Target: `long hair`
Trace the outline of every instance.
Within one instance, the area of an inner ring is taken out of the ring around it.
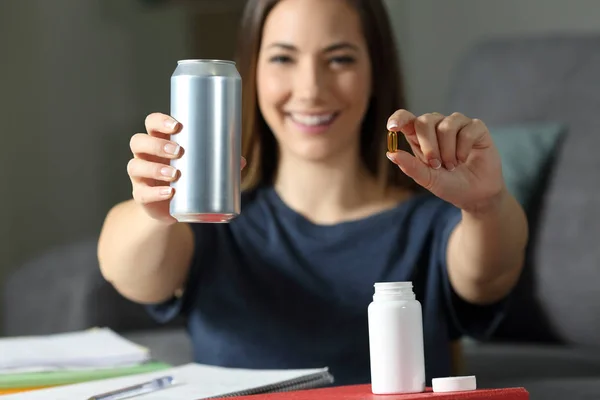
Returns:
[[[347,0],[358,12],[368,48],[372,69],[372,95],[361,128],[360,144],[361,158],[369,172],[385,186],[393,185],[416,189],[415,183],[400,171],[398,167],[386,158],[387,138],[386,122],[393,112],[405,106],[404,88],[393,34],[386,10],[381,0]],[[257,99],[256,77],[257,63],[265,20],[272,9],[281,0],[248,0],[242,18],[239,33],[236,61],[242,80],[242,153],[249,163],[242,173],[242,189],[247,190],[265,184],[272,184],[277,171],[278,157],[278,147],[276,141],[260,111]],[[399,141],[399,148],[412,153],[406,140],[400,134]]]

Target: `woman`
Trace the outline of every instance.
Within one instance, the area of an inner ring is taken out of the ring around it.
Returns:
[[[181,313],[187,316],[196,362],[234,367],[259,368],[296,368],[329,366],[337,385],[370,381],[366,310],[373,293],[374,281],[411,281],[423,308],[427,379],[450,374],[450,342],[464,334],[484,337],[497,325],[505,300],[519,277],[527,238],[527,223],[520,207],[504,186],[499,155],[483,122],[458,113],[447,116],[435,113],[416,116],[404,108],[391,29],[381,2],[374,0],[249,0],[243,17],[237,62],[243,81],[243,181],[243,214],[228,224],[178,224],[168,213],[171,176],[176,176],[168,160],[185,155],[169,138],[180,131],[182,125],[165,114],[150,114],[146,121],[147,134],[134,135],[130,144],[134,156],[128,166],[134,198],[116,206],[108,214],[98,246],[102,273],[125,297],[145,305],[158,320],[166,321]],[[386,128],[400,133],[401,150],[386,154]]]

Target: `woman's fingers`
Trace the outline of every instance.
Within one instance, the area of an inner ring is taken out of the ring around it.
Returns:
[[[427,113],[418,117],[406,110],[397,110],[388,120],[388,130],[402,132],[417,158],[434,169],[438,169],[442,166],[449,171],[453,171],[460,163],[465,161],[471,149],[486,128],[479,120],[469,118],[459,113],[454,113],[449,116],[445,116],[439,113]]]
[[[155,187],[143,185],[136,185],[133,190],[132,194],[135,201],[141,205],[145,205],[156,202],[164,201],[169,199],[173,194],[173,188],[166,186],[157,186]]]
[[[127,171],[132,180],[138,180],[142,178],[153,179],[158,181],[173,182],[177,177],[178,173],[177,169],[165,164],[152,162],[138,158],[132,158],[127,165]]]
[[[457,155],[457,139],[459,131],[469,124],[471,120],[462,114],[456,113],[452,113],[437,124],[437,137],[439,145],[441,160],[445,168],[449,171],[453,171],[458,166],[459,162]]]
[[[168,135],[178,133],[181,128],[181,124],[173,118],[171,116],[160,113],[151,113],[146,117],[145,122],[146,131],[147,131],[149,135],[164,138]]]
[[[457,150],[456,152],[459,162],[466,162],[469,155],[473,149],[478,147],[478,142],[485,137],[488,131],[487,127],[480,119],[473,119],[457,133]]]
[[[419,159],[424,160],[423,156],[417,136],[414,127],[414,121],[417,117],[412,113],[404,109],[400,109],[393,113],[389,118],[387,124],[387,128],[389,131],[402,133],[410,146],[413,152]]]
[[[396,164],[404,173],[415,181],[415,182],[428,190],[432,189],[436,182],[436,178],[439,176],[439,172],[433,170],[414,156],[404,151],[400,151],[388,155],[388,158]]]
[[[441,166],[441,158],[439,145],[436,131],[438,123],[443,120],[444,116],[438,113],[429,113],[420,116],[414,121],[414,125],[417,139],[424,159],[422,161],[424,162],[434,169],[439,169]]]
[[[130,141],[130,147],[133,154],[137,156],[141,154],[146,154],[168,159],[177,158],[181,152],[181,147],[176,143],[166,139],[163,139],[151,136],[147,134],[139,133],[134,135],[133,135]]]
[[[417,117],[412,113],[401,108],[389,117],[387,126],[388,130],[402,132],[412,149],[414,154],[423,162],[435,169],[441,168],[441,159],[436,130],[437,124],[445,118],[440,113],[429,113]]]
[[[388,119],[387,125],[387,129],[393,131],[400,131],[404,129],[406,125],[415,120],[416,116],[412,113],[404,109],[400,109],[393,113]],[[403,130],[404,135],[409,134],[409,132],[404,132]]]

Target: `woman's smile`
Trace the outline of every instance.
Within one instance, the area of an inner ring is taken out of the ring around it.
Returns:
[[[285,115],[293,124],[295,128],[302,132],[311,134],[322,133],[326,131],[331,127],[338,116],[340,112],[321,112],[317,113],[313,112],[312,113],[304,112],[290,112]]]

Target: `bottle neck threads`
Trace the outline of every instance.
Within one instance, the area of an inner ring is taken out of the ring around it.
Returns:
[[[415,295],[412,289],[413,287],[412,282],[379,282],[374,284],[375,290],[373,297],[374,301],[406,300],[415,300]]]

